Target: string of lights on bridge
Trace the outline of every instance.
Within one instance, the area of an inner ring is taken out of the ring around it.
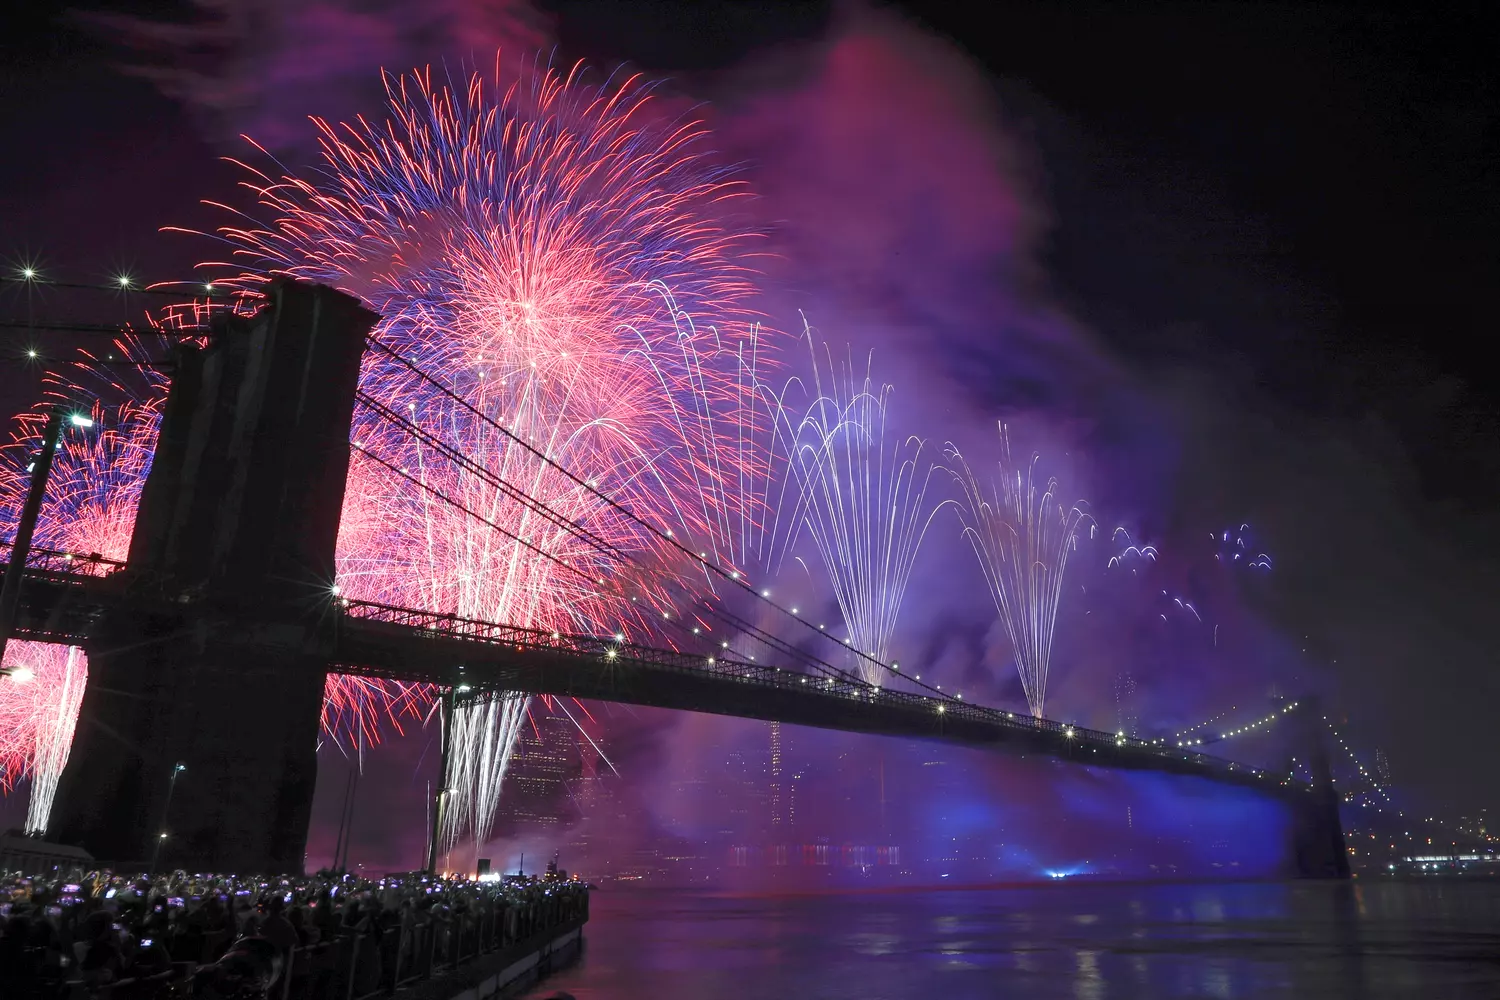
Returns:
[[[671,528],[659,528],[645,522],[601,491],[596,483],[582,481],[547,455],[505,428],[500,422],[491,420],[475,410],[476,414],[488,422],[507,437],[625,514],[638,524],[654,532],[660,538],[691,557],[695,555],[700,564],[710,571],[807,627],[812,629],[812,623],[801,616],[798,608],[781,606],[772,600],[769,589],[757,590],[748,578],[738,570],[721,567],[709,558],[707,552],[693,552],[675,538]],[[881,689],[878,683],[871,684],[795,647],[790,646],[756,626],[737,621],[729,624],[740,626],[738,632],[741,637],[776,647],[822,676],[807,676],[800,678],[803,684],[814,683],[831,687],[840,681],[867,690],[872,696]],[[410,423],[418,417],[414,411],[408,419],[394,415],[384,406],[372,406],[370,400],[361,398],[360,402],[379,417],[394,424],[407,435],[428,444],[432,443],[432,434]],[[912,672],[902,673],[898,663],[878,664],[885,670],[902,677],[942,699],[962,701],[962,692],[943,693],[941,685],[923,682],[919,673]],[[371,339],[371,345],[399,361],[413,372],[441,390],[456,402],[469,409],[475,409],[468,401],[435,381],[412,362]],[[626,630],[624,626],[610,638],[618,647],[605,650],[604,657],[609,660],[615,660],[626,641]],[[1126,738],[1124,731],[1114,734],[1113,743],[1121,747],[1133,742],[1144,747],[1161,747],[1165,740],[1137,741]],[[416,481],[409,470],[397,469],[390,463],[368,453],[362,443],[354,442],[351,447],[407,478]],[[687,618],[677,609],[661,609],[662,620],[686,629]],[[1258,768],[1227,762],[1231,770],[1240,769],[1262,779],[1270,776]],[[571,525],[565,515],[558,514],[542,503],[528,498],[528,502],[544,508],[551,519]],[[1081,731],[1074,725],[1059,727],[1064,739],[1076,739]],[[566,562],[557,556],[538,549],[527,540],[516,539],[537,551],[539,555],[557,562]],[[592,534],[579,526],[577,532],[569,528],[569,533],[592,545]],[[846,637],[841,643],[852,652],[873,663],[879,663],[863,651],[851,648]],[[610,546],[604,554],[612,558],[629,559],[628,555]],[[1019,721],[1045,727],[1051,727],[1045,720],[1034,720],[1024,715]],[[826,626],[820,624],[816,627],[817,633],[831,641],[838,641],[827,635]],[[1017,721],[1016,713],[988,710],[1004,716],[1007,721]],[[703,610],[724,622],[724,614],[710,607]],[[947,712],[947,706],[940,700],[933,708],[939,715]],[[443,502],[452,503],[461,510],[467,510],[445,495],[435,494]],[[727,640],[720,640],[720,649],[731,650],[731,643]],[[474,463],[460,454],[457,459],[467,467]],[[700,627],[692,626],[691,634],[701,636]],[[753,663],[756,659],[755,654],[747,652],[743,653]],[[646,594],[648,604],[656,600],[656,595]],[[642,595],[630,595],[630,600],[636,604]],[[708,656],[705,663],[715,665],[715,657]],[[604,583],[603,578],[593,581],[600,585]],[[1263,720],[1249,725],[1259,727]],[[427,488],[426,484],[418,482],[419,487]],[[479,518],[487,524],[489,519]],[[580,572],[576,567],[568,567]]]
[[[1330,734],[1347,755],[1350,761],[1366,784],[1376,792],[1387,805],[1393,805],[1386,790],[1378,780],[1360,762],[1354,751],[1346,742],[1334,724],[1328,717],[1324,716],[1325,723]],[[1361,805],[1369,808],[1368,801]],[[1363,791],[1352,794],[1367,794]],[[1377,806],[1377,811],[1384,811]]]
[[[583,480],[500,422],[486,415],[464,397],[426,373],[416,363],[372,338],[367,338],[372,347],[396,361],[512,441],[680,551],[696,558],[709,571],[810,629],[815,627],[794,607],[785,607],[771,599],[770,589],[757,589],[740,570],[723,568],[704,551],[695,553],[674,536],[672,529],[654,526],[601,491],[596,483]],[[127,274],[117,275],[105,286],[62,282],[43,278],[33,266],[20,269],[16,277],[28,285],[152,294],[180,298],[231,299],[245,294],[241,288],[225,284],[178,282],[142,286]],[[862,679],[781,641],[755,626],[740,622],[740,637],[778,647],[823,676],[813,678],[831,686],[839,680],[879,689],[879,684],[868,685]],[[941,685],[923,681],[919,672],[902,672],[898,663],[883,663],[851,645],[847,637],[841,644],[855,655],[941,699],[962,701],[962,692],[944,692]],[[543,502],[527,499],[549,519],[610,558],[623,558],[624,554],[593,536],[592,532],[552,510]],[[469,513],[544,557],[564,564],[568,562],[511,533],[438,491],[435,495],[439,499]],[[381,406],[375,408],[378,415],[422,443],[433,446],[434,436]],[[370,453],[361,443],[352,443],[356,451],[423,488],[431,488],[406,470]],[[471,469],[483,468],[456,449],[444,447],[445,456]],[[674,609],[661,609],[662,619],[685,628],[686,617]],[[1269,723],[1273,716],[1222,735],[1220,740]],[[1178,737],[1202,729],[1225,716],[1227,712],[1180,733]],[[1203,745],[1207,741],[1201,739],[1177,741],[1177,747]],[[814,628],[818,634],[835,642],[821,623]],[[612,638],[624,644],[626,633],[624,626]],[[1142,741],[1145,746],[1162,746],[1166,740]],[[1116,734],[1116,742],[1123,746],[1127,741],[1124,732]],[[1065,737],[1074,737],[1074,726],[1064,728]],[[721,640],[721,649],[730,650],[731,642]],[[1014,712],[1004,712],[1006,719],[1016,720]],[[701,636],[700,628],[694,625],[690,633]],[[708,614],[718,617],[720,612],[706,607]],[[640,595],[631,595],[631,603],[639,603]],[[941,713],[946,709],[940,701],[935,710]],[[569,569],[582,574],[582,569],[569,565]],[[361,399],[368,409],[373,400]],[[755,654],[744,653],[753,663]],[[706,661],[711,665],[716,661],[711,655]],[[655,595],[645,595],[649,604]]]
[[[390,348],[369,337],[368,344],[402,364],[440,392],[509,439],[670,546],[697,560],[704,569],[827,639],[840,642],[828,634],[825,625],[814,625],[795,607],[786,607],[773,600],[770,589],[755,587],[742,571],[721,566],[704,551],[695,552],[676,537],[671,528],[653,525],[602,491],[597,483],[581,479],[537,447],[487,415],[463,397]],[[0,282],[23,282],[28,286],[92,289],[134,294],[139,293],[183,299],[216,300],[226,304],[248,294],[242,289],[229,284],[179,282],[142,286],[128,275],[118,275],[107,285],[91,285],[54,281],[43,278],[33,266],[21,267],[14,278],[0,277]],[[879,692],[880,683],[869,683],[746,622],[736,622],[738,638],[770,645],[801,662],[822,676],[803,676],[802,683],[821,683],[830,687],[840,682]],[[1235,706],[1195,726],[1180,731],[1174,736],[1178,748],[1194,747],[1263,731],[1299,706],[1295,701],[1255,721],[1221,732],[1218,739],[1184,738],[1206,729],[1236,710]],[[852,654],[940,699],[934,708],[938,714],[947,711],[943,700],[962,701],[961,692],[943,692],[942,686],[922,681],[920,673],[902,671],[897,662],[883,663],[866,652],[853,647],[847,637],[841,643]],[[596,543],[603,542],[586,529],[536,500],[527,498],[546,518],[611,558],[630,558],[605,542],[602,549]],[[1011,721],[1057,728],[1066,739],[1076,739],[1080,731],[1073,725],[1062,726],[1011,712],[986,709]],[[1328,727],[1359,772],[1389,805],[1389,794],[1370,775],[1329,721]],[[675,608],[660,609],[661,619],[699,638],[706,623],[690,627],[689,618]],[[1143,741],[1127,738],[1124,732],[1114,733],[1114,741],[1119,747],[1131,743],[1146,747],[1164,747],[1166,738]],[[408,435],[430,444],[431,433],[401,419],[396,424]],[[567,562],[525,539],[511,536],[544,558]],[[101,327],[86,332],[132,334],[131,327]],[[622,648],[628,639],[625,626],[611,636],[594,638],[611,639]],[[1271,777],[1265,771],[1246,765],[1228,763],[1231,769],[1239,768],[1259,777]],[[448,457],[466,466],[477,465],[474,460],[450,448],[456,455]],[[631,595],[631,603],[638,603],[641,596],[653,605],[659,594]],[[724,614],[707,606],[701,610],[727,624]],[[605,652],[606,659],[614,659],[619,653],[614,648]],[[439,495],[441,500],[465,510],[451,498]],[[397,467],[365,452],[391,470]],[[732,643],[721,639],[719,648],[729,650]],[[506,534],[499,526],[481,517],[489,526]],[[350,442],[355,451],[365,451],[359,443]],[[158,328],[152,332],[170,334],[175,331]],[[717,661],[711,654],[705,661],[711,666]],[[340,596],[337,583],[332,589],[335,596]],[[552,632],[553,640],[561,639],[560,633]],[[388,412],[376,414],[389,421]],[[408,478],[413,478],[408,470],[400,470]],[[750,660],[755,661],[754,653],[746,653]],[[350,603],[347,597],[341,599],[346,607]],[[1429,816],[1428,823],[1439,823]],[[1105,736],[1088,731],[1090,736]],[[217,303],[207,300],[208,307]]]
[[[1282,719],[1299,706],[1300,702],[1291,702],[1262,718],[1225,732],[1220,735],[1218,740],[1209,742],[1217,742],[1262,731]]]
[[[730,622],[731,626],[740,626],[739,633],[742,637],[780,648],[782,652],[798,660],[824,676],[802,677],[801,684],[818,683],[831,687],[839,681],[867,691],[872,697],[881,689],[878,683],[871,684],[783,642],[758,627],[742,622]],[[660,528],[647,524],[599,490],[597,484],[580,480],[531,444],[505,429],[498,421],[490,420],[475,412],[510,439],[624,513],[638,524],[654,532],[659,538],[691,556],[695,554],[675,538],[670,528]],[[807,627],[812,628],[812,623],[801,617],[799,609],[783,607],[772,600],[769,589],[757,590],[739,570],[723,568],[709,559],[707,552],[696,552],[696,558],[705,568]],[[944,699],[957,702],[962,701],[962,692],[943,693],[941,685],[923,682],[920,674],[913,672],[901,673],[899,663],[878,664],[883,669],[907,679],[915,685]],[[400,358],[396,353],[372,340],[372,345],[400,362],[425,380],[433,384],[460,405],[473,410],[472,404],[439,384],[409,360]],[[431,438],[430,433],[416,427],[406,419],[393,419],[386,407],[371,408],[367,399],[360,401],[384,420],[394,422],[406,434],[422,440]],[[1111,742],[1120,747],[1132,742],[1143,747],[1160,746],[1164,741],[1137,741],[1129,739],[1121,732],[1113,735]],[[683,628],[687,619],[678,609],[662,609],[662,620],[672,622]],[[1055,726],[1065,739],[1076,739],[1083,731],[1074,726]],[[1241,769],[1257,777],[1270,777],[1259,769],[1225,761],[1230,770]],[[1023,716],[1019,722],[1053,729],[1055,724]],[[851,648],[847,638],[841,642],[854,653],[871,662],[879,663],[863,651]],[[989,709],[997,718],[1002,715],[1008,721],[1018,721],[1015,713]],[[623,645],[625,641],[624,627],[611,638],[616,644]],[[618,558],[629,558],[611,546],[606,555]],[[615,659],[619,654],[614,647],[603,653],[606,659]],[[940,715],[948,710],[942,699],[933,708]],[[707,613],[724,620],[722,612],[707,607]],[[817,625],[817,632],[833,641],[823,625]],[[729,651],[732,643],[723,639],[719,647]],[[567,518],[548,509],[548,513],[564,522]],[[1104,734],[1098,734],[1088,731],[1090,737],[1109,738]],[[556,556],[539,550],[539,554],[556,560]],[[695,626],[690,630],[694,636],[700,635],[700,629]],[[646,599],[650,604],[657,596],[647,594]],[[631,595],[631,602],[638,602],[641,595]],[[755,661],[755,654],[746,652],[747,659]],[[705,662],[712,666],[715,661],[710,655]],[[364,447],[356,441],[353,446],[359,451]],[[439,497],[445,502],[452,502],[448,497]],[[409,477],[409,470],[399,470]],[[381,461],[389,469],[391,464]]]
[[[1237,706],[1231,706],[1228,710],[1221,712],[1204,722],[1197,725],[1188,727],[1175,733],[1173,738],[1179,741],[1178,745],[1196,745],[1191,740],[1183,741],[1184,737],[1207,727],[1225,717],[1237,709]]]

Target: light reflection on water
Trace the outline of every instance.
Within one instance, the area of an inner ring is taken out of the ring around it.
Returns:
[[[564,989],[582,1000],[779,1000],[790,997],[836,1000],[911,1000],[1011,997],[1081,1000],[1300,997],[1376,1000],[1417,995],[1438,1000],[1500,997],[1500,884],[1446,882],[1357,884],[1063,885],[985,890],[865,893],[819,896],[722,896],[693,892],[596,892],[584,958],[534,991],[539,998]]]

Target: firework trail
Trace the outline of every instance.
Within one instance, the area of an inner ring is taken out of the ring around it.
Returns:
[[[384,125],[320,126],[326,175],[319,183],[255,172],[252,190],[277,219],[267,228],[226,228],[220,233],[258,269],[250,284],[278,273],[333,284],[358,296],[382,316],[364,367],[339,552],[339,589],[344,596],[554,630],[641,634],[667,609],[670,581],[705,572],[623,511],[632,512],[718,563],[732,563],[760,512],[743,510],[745,476],[760,477],[743,374],[745,358],[763,352],[752,333],[736,339],[692,323],[696,314],[738,322],[750,285],[739,258],[743,238],[721,222],[741,190],[712,167],[698,124],[657,119],[647,86],[635,78],[595,85],[546,69],[507,87],[476,74],[456,85],[422,73],[387,80],[391,119]],[[500,696],[463,703],[455,712],[444,842],[487,837],[527,699]]]
[[[793,431],[795,449],[792,467],[799,489],[794,515],[815,545],[834,590],[853,647],[872,658],[857,661],[863,678],[870,683],[880,685],[890,656],[890,643],[917,553],[939,506],[928,503],[927,490],[935,467],[923,457],[924,442],[914,436],[887,435],[888,384],[876,388],[867,368],[863,378],[857,375],[851,362],[839,367],[828,350],[828,388],[819,365],[811,327],[804,327],[817,395]]]
[[[164,394],[157,383],[144,401],[129,400],[115,405],[93,404],[91,429],[69,428],[60,443],[38,520],[34,546],[83,556],[75,561],[79,572],[103,572],[104,566],[86,559],[93,554],[113,561],[126,559],[139,497],[154,446]],[[80,648],[33,642],[12,642],[7,654],[20,669],[0,685],[0,787],[10,789],[21,776],[30,776],[31,790],[26,830],[44,832],[60,774],[65,766],[87,677],[87,657]],[[15,524],[28,489],[30,457],[38,450],[45,414],[34,413],[21,416],[21,425],[0,457],[0,523]],[[46,394],[52,406],[71,404],[79,396],[64,380],[51,376]]]
[[[1210,538],[1219,549],[1215,554],[1215,560],[1226,566],[1244,566],[1253,570],[1271,570],[1273,565],[1267,553],[1254,551],[1247,541],[1250,529],[1249,524],[1241,524],[1237,530],[1225,530],[1219,533],[1211,533]]]
[[[455,707],[451,730],[452,746],[446,786],[449,796],[444,813],[461,813],[454,817],[447,816],[439,833],[441,853],[447,854],[453,850],[464,831],[475,831],[476,847],[490,827],[519,732],[527,717],[529,698],[515,693],[491,692]]]
[[[1125,546],[1107,560],[1107,568],[1124,567],[1139,563],[1156,562],[1160,553],[1156,546],[1145,544],[1138,545],[1134,543],[1128,530],[1122,526],[1117,526],[1111,536],[1112,542],[1118,545],[1123,539]]]
[[[988,495],[959,452],[950,446],[947,454],[956,467],[951,470],[964,495],[957,505],[965,536],[970,540],[1012,644],[1018,672],[1032,716],[1043,717],[1047,680],[1057,611],[1069,555],[1076,546],[1076,532],[1089,517],[1076,505],[1069,507],[1056,501],[1057,481],[1049,479],[1039,494],[1036,476],[1036,455],[1023,472],[1011,459],[1007,427],[1001,423],[1000,477]]]

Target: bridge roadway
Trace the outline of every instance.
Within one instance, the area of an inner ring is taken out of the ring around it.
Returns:
[[[821,676],[733,658],[664,650],[596,636],[546,632],[367,602],[342,600],[333,605],[316,640],[334,671],[410,681],[582,698],[958,744],[1071,761],[1090,766],[1146,770],[1201,777],[1287,797],[1310,791],[1312,786],[1214,756],[964,702],[871,685],[846,677]],[[117,601],[140,602],[120,587],[119,563],[38,550],[30,558],[15,638],[84,645],[94,623]],[[159,612],[182,611],[182,601],[157,601]],[[225,621],[223,627],[256,629],[254,623]]]

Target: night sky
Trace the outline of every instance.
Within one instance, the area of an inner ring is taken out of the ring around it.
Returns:
[[[78,281],[127,271],[147,280],[184,275],[213,248],[159,227],[212,228],[222,217],[199,199],[233,200],[238,172],[217,157],[244,152],[232,135],[247,129],[294,163],[306,151],[306,112],[343,116],[366,105],[372,69],[442,56],[450,42],[555,44],[560,63],[580,57],[673,77],[671,94],[712,102],[709,118],[756,185],[797,277],[771,266],[775,305],[857,325],[881,351],[929,362],[915,381],[914,422],[1017,420],[1088,464],[1079,492],[1167,550],[1244,521],[1276,562],[1274,585],[1253,598],[1253,613],[1281,638],[1277,681],[1321,690],[1360,747],[1385,749],[1401,801],[1452,817],[1500,807],[1491,743],[1500,720],[1493,609],[1500,594],[1500,465],[1491,301],[1500,282],[1500,126],[1495,31],[1477,11],[1298,5],[910,5],[921,17],[848,5],[701,2],[449,3],[372,5],[384,18],[352,18],[353,4],[261,4],[250,28],[270,51],[264,74],[201,46],[190,61],[115,42],[126,34],[35,4],[0,19],[0,258]],[[9,414],[32,404],[36,373],[20,365],[21,338],[3,334],[0,391]],[[111,3],[91,9],[158,19],[191,19],[190,4]],[[891,143],[906,146],[911,168],[891,182],[868,162]],[[190,67],[199,81],[147,79],[124,65]],[[45,304],[59,318],[77,314],[72,301]],[[958,176],[983,160],[994,177]]]

